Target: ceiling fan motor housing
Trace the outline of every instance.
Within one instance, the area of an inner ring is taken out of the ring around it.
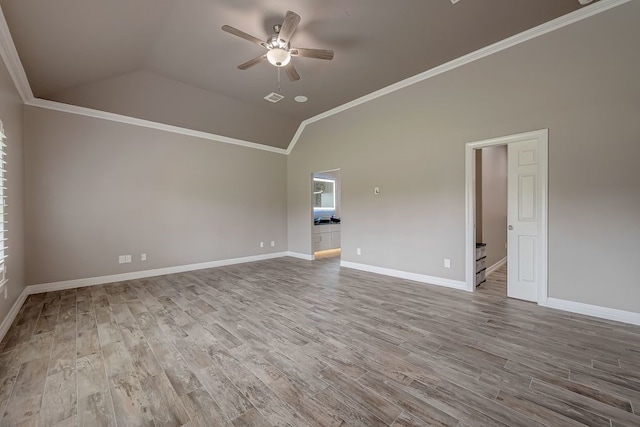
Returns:
[[[279,48],[287,50],[289,50],[289,43],[283,41],[278,39],[278,35],[277,33],[273,35],[272,35],[267,42],[267,44],[268,48],[272,49],[273,48]]]

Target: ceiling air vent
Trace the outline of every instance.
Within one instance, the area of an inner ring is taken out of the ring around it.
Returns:
[[[284,99],[284,96],[275,92],[273,92],[264,97],[264,99],[270,102],[275,103],[279,102],[280,100]]]

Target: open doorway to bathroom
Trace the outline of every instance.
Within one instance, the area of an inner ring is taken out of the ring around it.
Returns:
[[[341,177],[339,169],[331,170],[314,173],[312,177],[313,222],[312,237],[313,250],[315,259],[331,258],[340,257],[341,251]]]

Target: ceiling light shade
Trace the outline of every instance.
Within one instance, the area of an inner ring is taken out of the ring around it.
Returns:
[[[287,65],[290,61],[291,57],[290,53],[286,50],[281,48],[274,48],[269,50],[267,54],[267,58],[269,62],[273,65],[277,67],[283,67]]]

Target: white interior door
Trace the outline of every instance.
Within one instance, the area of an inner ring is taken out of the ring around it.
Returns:
[[[508,251],[508,264],[507,293],[508,297],[537,302],[540,277],[541,249],[541,216],[542,212],[540,170],[540,144],[538,139],[508,143]]]

